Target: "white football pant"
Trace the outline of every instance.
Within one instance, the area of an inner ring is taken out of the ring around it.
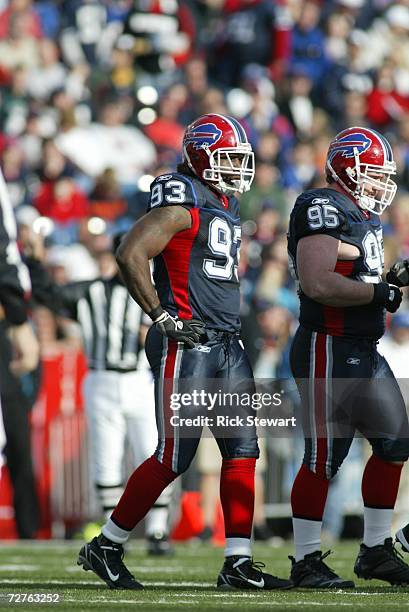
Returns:
[[[106,519],[110,516],[122,493],[124,481],[124,457],[128,441],[132,453],[133,467],[136,468],[155,451],[158,439],[155,417],[154,388],[153,378],[148,366],[135,372],[123,373],[112,371],[89,371],[85,378],[83,387],[88,424],[91,453],[91,467],[92,475]],[[173,485],[169,485],[163,492],[147,516],[145,524],[147,536],[157,533],[167,533],[169,528],[168,523],[169,506]]]

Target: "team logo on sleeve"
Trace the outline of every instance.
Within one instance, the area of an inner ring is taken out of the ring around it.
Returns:
[[[335,156],[339,154],[346,158],[350,158],[354,157],[354,151],[357,150],[359,156],[363,153],[368,150],[372,142],[365,134],[358,132],[349,134],[333,142],[330,147],[328,155],[328,158],[331,164]]]
[[[197,126],[193,129],[188,131],[185,136],[184,140],[185,144],[192,143],[195,149],[199,149],[205,146],[209,147],[213,145],[218,142],[222,135],[222,131],[213,123],[207,123],[202,125]]]

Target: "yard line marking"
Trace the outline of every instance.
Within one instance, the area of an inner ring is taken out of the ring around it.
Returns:
[[[172,574],[178,574],[181,572],[185,575],[196,575],[198,571],[194,568],[184,568],[179,566],[162,568],[158,567],[147,567],[129,564],[128,567],[129,570],[140,574],[155,574],[159,573]],[[73,564],[74,565],[65,566],[64,571],[71,573],[82,572],[83,568]]]
[[[65,587],[65,582],[71,585],[70,578],[52,579],[46,580],[39,578],[27,579],[2,579],[2,584],[15,584],[19,583],[24,584],[34,584],[32,585],[41,584],[57,584],[61,586],[61,588],[71,588],[69,587]],[[207,582],[159,582],[149,581],[144,583],[147,586],[179,587],[184,588],[192,587],[201,588],[215,587],[215,583]],[[78,586],[85,585],[100,585],[103,589],[103,582],[95,577],[95,580],[82,580],[78,581]]]
[[[0,565],[0,571],[24,571],[22,572],[31,571],[37,571],[41,569],[41,566],[37,565],[17,564],[9,564],[7,565]]]

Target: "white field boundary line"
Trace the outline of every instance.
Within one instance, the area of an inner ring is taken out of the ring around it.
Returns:
[[[118,600],[108,599],[104,600],[98,599],[85,599],[65,597],[60,600],[62,604],[67,603],[100,604],[118,605],[129,604],[133,605],[140,604],[146,607],[165,606],[178,606],[186,604],[193,605],[203,605],[202,601],[195,602],[190,599],[181,599],[174,601],[170,601],[162,599],[150,602],[143,599],[116,599]],[[254,601],[251,605],[268,607],[273,606],[287,607],[294,606],[314,606],[323,608],[336,606],[368,608],[367,604],[354,602],[353,603],[343,602],[330,602],[304,601],[304,600],[288,602],[282,601],[270,601],[264,600],[262,601]],[[409,602],[405,603],[399,603],[389,604],[390,607],[399,608],[405,608],[409,607]],[[233,601],[226,601],[221,605],[230,606],[238,605]],[[211,600],[207,603],[211,604]]]
[[[306,590],[302,591],[307,597],[313,595],[313,593],[322,594],[327,594],[333,596],[353,596],[357,597],[362,596],[381,596],[390,597],[399,594],[408,594],[407,590],[390,587],[392,591],[379,591],[365,592],[345,590],[338,590],[330,591],[326,590],[314,591]],[[2,578],[0,586],[4,584],[13,584],[32,585],[42,584],[59,585],[63,589],[72,587],[66,587],[65,582],[71,583],[69,578],[65,579],[51,579],[45,580],[40,577],[31,579],[22,579]],[[182,582],[147,581],[144,586],[151,587],[180,587],[181,589],[190,587],[197,588],[216,588],[213,582]],[[251,593],[241,592],[237,594],[233,592],[223,593],[214,593],[213,597],[255,597],[259,594],[266,594],[268,591],[255,591]],[[78,582],[78,587],[89,585],[100,585],[102,589],[106,588],[103,582],[97,579],[93,580],[82,580]],[[297,590],[290,590],[285,593],[301,592]],[[271,591],[271,593],[281,593],[281,591]],[[201,593],[195,593],[194,596],[201,596]],[[203,593],[203,596],[208,596],[208,593]],[[309,603],[307,598],[303,603]]]

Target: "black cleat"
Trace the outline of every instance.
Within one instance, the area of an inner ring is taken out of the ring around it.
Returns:
[[[409,524],[403,528],[399,530],[396,534],[396,538],[399,542],[401,545],[404,552],[409,552]]]
[[[124,551],[122,545],[111,541],[100,534],[82,547],[79,553],[77,564],[83,567],[86,571],[91,570],[107,584],[112,589],[129,589],[136,590],[143,589],[143,585],[137,582],[132,574],[128,570],[123,562]]]
[[[355,563],[354,570],[355,574],[360,578],[367,579],[377,579],[386,581],[395,586],[400,586],[409,585],[409,566],[403,561],[403,557],[396,549],[393,544],[392,538],[386,538],[384,544],[371,547],[367,547],[365,544],[361,544],[359,553]]]
[[[154,533],[147,538],[147,551],[149,555],[155,556],[159,556],[172,555],[174,552],[166,534],[162,533]]]
[[[344,589],[355,588],[354,582],[350,580],[344,580],[333,571],[323,560],[332,552],[328,551],[324,554],[320,551],[316,551],[307,555],[300,561],[296,562],[293,556],[288,556],[292,563],[290,579],[293,581],[295,587],[306,588],[331,589],[331,588]]]
[[[293,583],[289,580],[279,578],[261,571],[266,565],[260,562],[254,563],[252,558],[240,556],[232,556],[226,558],[222,569],[217,580],[217,587],[224,589],[249,589],[260,590],[289,589],[293,587]]]

